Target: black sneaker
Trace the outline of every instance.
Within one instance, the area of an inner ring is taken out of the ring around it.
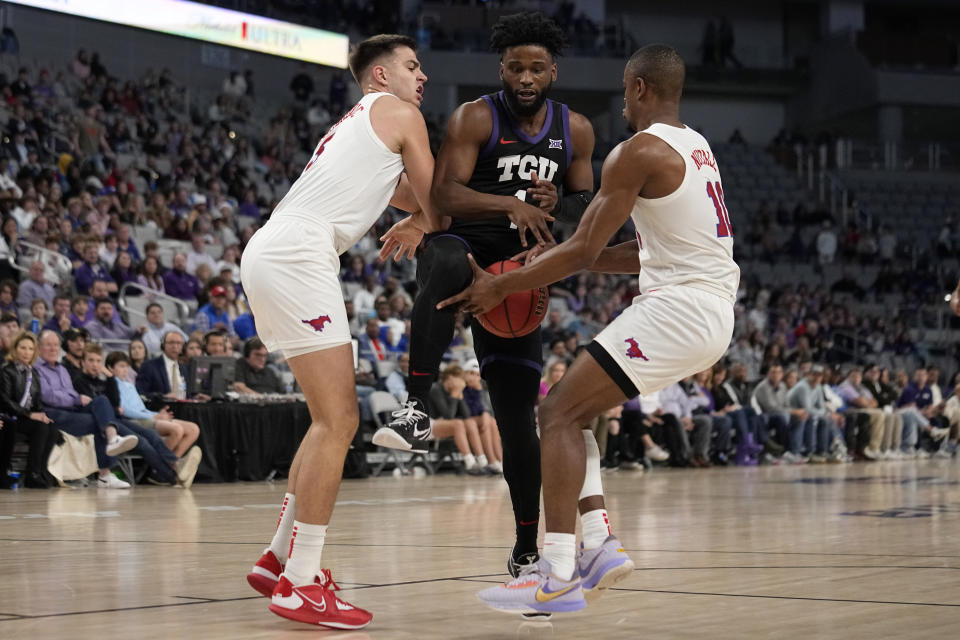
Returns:
[[[417,399],[406,401],[402,408],[393,412],[391,421],[388,425],[377,430],[372,439],[374,445],[417,453],[426,453],[428,449],[428,442],[432,435],[432,425],[430,419],[423,409],[423,404]]]
[[[516,546],[508,556],[507,568],[510,575],[514,578],[518,577],[522,568],[537,563],[540,557],[537,552],[529,552],[521,554],[515,556]]]

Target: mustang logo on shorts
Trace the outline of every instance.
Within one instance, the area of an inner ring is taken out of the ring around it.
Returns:
[[[301,320],[302,323],[310,325],[314,330],[318,332],[322,332],[326,324],[331,322],[331,319],[329,315],[322,315],[314,319],[308,320]]]
[[[630,345],[629,349],[626,351],[626,355],[631,358],[639,358],[645,361],[649,361],[649,359],[644,355],[637,342],[634,338],[629,338],[624,341]]]

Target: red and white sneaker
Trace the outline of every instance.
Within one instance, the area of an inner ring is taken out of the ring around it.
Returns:
[[[247,576],[247,580],[251,587],[264,596],[271,597],[276,586],[283,571],[283,565],[273,552],[268,548],[256,563],[251,571]]]
[[[284,566],[272,551],[268,548],[254,566],[252,570],[247,576],[247,581],[257,592],[266,597],[271,597],[282,573]],[[333,579],[331,569],[322,569],[315,579],[316,584],[339,592],[340,588]]]
[[[360,629],[368,625],[372,619],[372,613],[349,604],[337,597],[332,589],[319,583],[320,575],[314,584],[295,587],[285,576],[281,577],[271,597],[270,610],[279,616],[296,621],[336,629]],[[329,570],[324,570],[324,574],[329,575]],[[330,576],[329,582],[333,582]]]

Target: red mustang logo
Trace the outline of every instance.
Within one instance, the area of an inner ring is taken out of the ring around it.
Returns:
[[[308,320],[301,320],[302,323],[310,325],[314,330],[318,332],[322,332],[326,324],[331,322],[331,319],[329,315],[322,315],[314,319]]]
[[[645,361],[649,361],[649,359],[644,355],[637,342],[634,338],[629,338],[624,341],[629,344],[629,348],[626,352],[626,355],[631,358],[639,358]]]

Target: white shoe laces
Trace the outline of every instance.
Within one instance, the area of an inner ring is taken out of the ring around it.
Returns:
[[[402,408],[394,411],[391,414],[393,419],[391,424],[396,424],[401,423],[405,425],[411,424],[419,420],[426,418],[428,416],[422,411],[418,410],[413,402],[407,402]]]

